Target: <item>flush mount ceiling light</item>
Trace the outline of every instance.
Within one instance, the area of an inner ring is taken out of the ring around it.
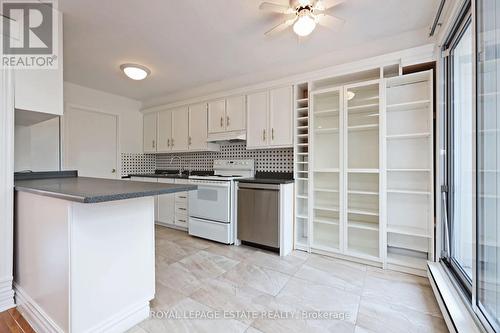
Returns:
[[[141,65],[129,63],[125,64],[121,64],[120,68],[124,73],[126,76],[133,80],[142,80],[146,78],[147,76],[151,74],[151,71],[146,67]]]
[[[318,24],[331,29],[338,29],[343,25],[344,20],[327,14],[324,12],[344,2],[346,0],[291,0],[291,6],[288,6],[267,2],[261,3],[259,9],[283,14],[286,19],[265,33],[265,35],[269,35],[280,32],[293,25],[293,30],[299,37],[303,37],[307,36],[313,32],[317,24]]]

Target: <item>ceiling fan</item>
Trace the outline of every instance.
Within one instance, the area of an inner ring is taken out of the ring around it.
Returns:
[[[267,2],[262,2],[258,8],[262,10],[280,13],[286,16],[285,20],[265,33],[265,35],[271,35],[282,31],[291,26],[293,26],[293,31],[300,37],[304,37],[312,33],[316,26],[318,24],[331,29],[338,29],[344,24],[344,20],[337,17],[326,14],[326,11],[344,2],[346,0],[299,0],[297,1],[291,1],[291,6]]]

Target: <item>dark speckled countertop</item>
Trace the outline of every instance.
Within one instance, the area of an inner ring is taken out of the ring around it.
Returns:
[[[293,173],[279,172],[261,172],[257,171],[255,177],[249,178],[238,179],[239,182],[244,183],[249,183],[270,184],[287,184],[295,182],[293,178]]]
[[[58,178],[51,178],[15,180],[15,190],[72,201],[83,203],[96,203],[120,200],[180,192],[196,190],[198,186],[187,184],[175,184],[155,183],[120,180],[107,179],[83,177],[60,177]]]

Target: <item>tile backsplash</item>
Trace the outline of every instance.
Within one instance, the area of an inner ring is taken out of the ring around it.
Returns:
[[[209,171],[213,169],[213,161],[219,159],[251,159],[255,160],[256,171],[279,172],[293,172],[293,148],[254,150],[246,150],[246,142],[238,142],[236,143],[225,143],[220,145],[220,151],[212,152],[204,152],[161,154],[154,155],[146,154],[122,154],[122,174],[125,175],[132,173],[145,173],[154,172],[155,169],[179,169],[182,162],[182,169],[188,170]],[[171,159],[175,156],[181,157],[181,163],[178,158]]]

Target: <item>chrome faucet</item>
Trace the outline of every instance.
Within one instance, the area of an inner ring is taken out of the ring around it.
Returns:
[[[182,159],[178,156],[173,156],[170,161],[170,166],[173,162],[174,158],[178,158],[179,160],[179,174],[177,175],[182,176]]]

